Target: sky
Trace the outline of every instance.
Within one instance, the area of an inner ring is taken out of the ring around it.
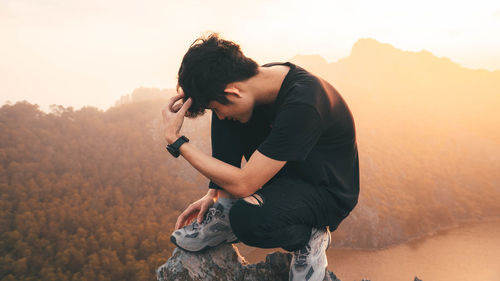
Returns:
[[[453,1],[427,0],[413,1],[391,0],[368,1],[352,0],[309,1],[257,0],[252,1],[160,0],[131,1],[125,0],[80,0],[0,0],[0,104],[24,100],[38,104],[46,112],[52,103],[76,109],[89,105],[105,110],[123,95],[129,94],[137,87],[160,88],[173,88],[176,84],[177,72],[183,56],[191,43],[205,32],[216,31],[225,39],[238,43],[245,54],[261,64],[277,61],[285,61],[296,55],[319,54],[331,63],[349,55],[352,46],[359,38],[372,38],[402,50],[415,51],[427,50],[439,57],[446,57],[468,68],[494,70],[500,69],[500,1]]]

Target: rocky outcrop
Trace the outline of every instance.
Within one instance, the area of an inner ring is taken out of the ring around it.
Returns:
[[[237,247],[231,244],[224,244],[214,248],[195,253],[188,252],[177,248],[173,251],[172,257],[164,264],[157,269],[157,277],[159,281],[217,281],[221,280],[234,281],[288,281],[288,274],[292,255],[288,253],[275,252],[266,256],[266,261],[254,264],[250,264],[240,255]],[[324,281],[340,281],[333,272],[327,271]]]

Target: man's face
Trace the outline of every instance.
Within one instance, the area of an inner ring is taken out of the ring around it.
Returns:
[[[220,103],[216,101],[211,101],[208,105],[209,108],[216,113],[217,117],[221,120],[225,119],[238,121],[242,123],[247,123],[251,119],[254,105],[251,99],[246,95],[242,93],[236,94],[232,93],[228,93],[226,96],[231,103],[226,105]]]

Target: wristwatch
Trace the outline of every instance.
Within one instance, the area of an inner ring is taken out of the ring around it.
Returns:
[[[186,142],[189,142],[189,139],[183,135],[176,140],[176,141],[171,144],[167,144],[166,148],[173,156],[177,158],[180,154],[180,153],[179,149],[182,144]]]

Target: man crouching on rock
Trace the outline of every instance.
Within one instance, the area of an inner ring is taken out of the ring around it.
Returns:
[[[222,39],[216,32],[194,41],[183,58],[178,74],[177,94],[162,111],[168,150],[177,158],[180,154],[196,169],[210,180],[208,191],[204,197],[193,203],[178,217],[171,240],[178,248],[194,252],[225,243],[241,242],[259,248],[281,248],[294,253],[290,270],[290,280],[323,280],[328,262],[326,252],[331,240],[331,234],[356,206],[359,193],[359,164],[354,121],[346,102],[331,84],[301,67],[290,62],[277,62],[260,65],[244,55],[236,43]],[[212,157],[203,153],[185,136],[178,135],[185,117],[194,118],[204,113],[207,108],[212,111],[211,127]],[[246,158],[246,164],[241,168],[242,157]],[[198,218],[188,224],[194,216]],[[182,103],[175,103],[182,98]]]

